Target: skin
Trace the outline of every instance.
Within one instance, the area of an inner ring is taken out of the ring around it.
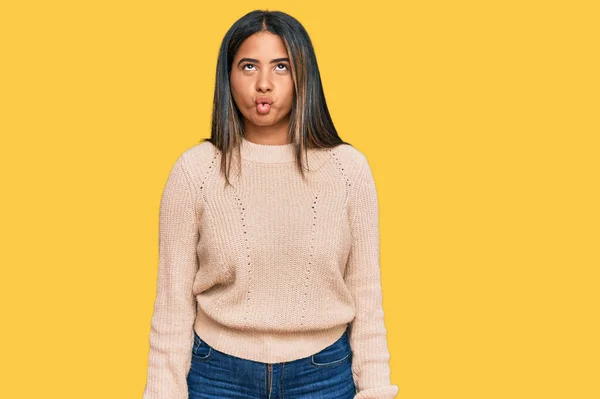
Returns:
[[[244,117],[244,137],[248,140],[259,144],[278,145],[288,143],[287,133],[290,121],[290,117],[294,96],[294,88],[289,60],[271,61],[283,58],[289,58],[283,42],[280,37],[269,32],[259,32],[249,37],[243,42],[234,58],[230,75],[230,83],[233,100]],[[258,113],[255,101],[258,96],[268,96],[272,98],[271,110],[266,114]],[[257,61],[243,60],[246,57]]]

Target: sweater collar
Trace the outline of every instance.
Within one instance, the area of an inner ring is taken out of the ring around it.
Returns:
[[[295,162],[295,143],[276,145],[259,144],[248,140],[243,136],[240,149],[241,151],[241,157],[246,160],[262,163],[280,163]]]

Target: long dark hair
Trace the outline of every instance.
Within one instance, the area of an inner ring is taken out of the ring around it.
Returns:
[[[243,117],[232,97],[230,85],[230,74],[234,57],[242,43],[250,36],[258,32],[268,31],[279,36],[285,45],[290,61],[294,86],[294,98],[290,116],[288,135],[288,141],[294,143],[297,167],[305,179],[303,155],[310,148],[331,148],[341,144],[349,144],[340,138],[335,128],[327,107],[315,53],[308,33],[298,20],[283,12],[277,11],[255,10],[248,13],[234,23],[225,35],[220,47],[216,71],[216,77],[212,115],[211,137],[200,141],[209,141],[222,152],[221,169],[228,185],[231,162],[230,150],[236,149],[240,155],[240,146],[243,135]]]

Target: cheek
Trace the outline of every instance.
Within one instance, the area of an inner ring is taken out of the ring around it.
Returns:
[[[287,83],[281,88],[285,89],[281,91],[285,92],[284,93],[286,108],[291,108],[291,107],[293,103],[294,95],[294,89],[293,82],[290,80],[289,82],[285,82]]]
[[[243,89],[242,85],[240,81],[232,77],[230,80],[231,92],[235,102],[239,107],[239,102],[244,100],[243,99]]]
[[[239,88],[238,90],[238,85],[234,78],[230,80],[230,85],[232,96],[236,97],[237,99]]]

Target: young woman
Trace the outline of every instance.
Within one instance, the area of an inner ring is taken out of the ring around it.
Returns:
[[[176,160],[165,185],[160,206],[158,287],[151,324],[148,376],[143,399],[258,398],[394,399],[399,387],[391,384],[380,280],[378,202],[374,181],[366,156],[338,136],[328,112],[314,50],[306,30],[296,19],[282,12],[254,10],[235,22],[224,37],[218,57],[211,136],[183,152]]]

